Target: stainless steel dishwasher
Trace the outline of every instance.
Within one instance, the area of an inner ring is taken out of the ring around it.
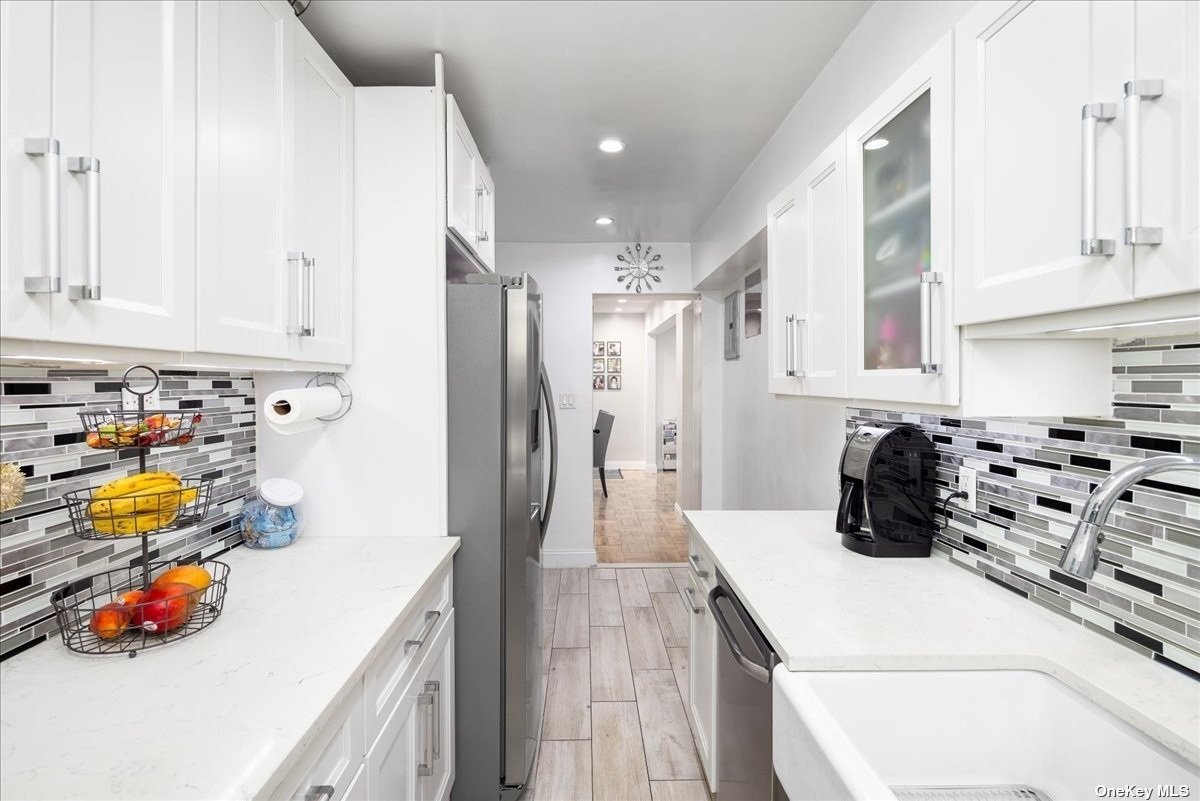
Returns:
[[[772,762],[772,671],[780,660],[722,574],[717,570],[715,583],[706,600],[720,635],[716,672],[716,689],[715,772],[717,779],[717,792],[714,798],[720,801],[786,801],[786,794],[775,778]]]

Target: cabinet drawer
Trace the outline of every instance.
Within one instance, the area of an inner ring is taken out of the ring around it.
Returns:
[[[318,734],[312,745],[306,748],[301,762],[270,797],[291,799],[295,801],[336,801],[345,795],[361,765],[365,749],[362,708],[363,700],[361,685],[356,685],[326,729]]]
[[[418,602],[417,612],[404,622],[398,632],[384,646],[368,668],[364,677],[364,707],[366,742],[373,742],[398,701],[403,688],[448,616],[452,597],[451,574],[448,567],[443,574]]]

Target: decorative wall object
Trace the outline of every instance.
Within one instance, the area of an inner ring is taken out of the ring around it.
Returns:
[[[603,375],[595,375],[593,378],[593,382],[592,387],[593,391],[604,391],[606,388],[606,377]]]
[[[21,503],[25,493],[26,481],[25,475],[17,464],[12,462],[0,463],[0,512],[4,512],[14,508]]]
[[[621,385],[622,379],[620,375],[611,374],[607,376],[607,389],[610,391],[617,391],[621,390]]]
[[[620,358],[607,358],[607,373],[621,373],[622,371]]]
[[[601,358],[594,358],[592,364],[592,374],[603,374],[605,371],[605,359]]]
[[[647,246],[643,254],[641,244],[637,243],[633,251],[626,245],[624,254],[618,254],[616,259],[623,264],[614,266],[614,270],[621,274],[617,278],[618,282],[624,285],[627,291],[633,289],[638,293],[642,292],[644,287],[652,292],[653,287],[652,283],[661,282],[661,277],[654,273],[663,270],[663,266],[655,263],[662,259],[661,254],[652,254],[653,246]]]
[[[120,384],[123,368],[5,368],[0,394],[0,428],[5,460],[18,463],[28,485],[22,504],[0,514],[0,658],[6,658],[57,635],[49,594],[67,582],[136,563],[141,557],[139,540],[80,540],[73,536],[62,496],[67,491],[98,485],[136,470],[138,461],[127,454],[89,449],[77,413],[121,408]],[[193,410],[204,415],[192,444],[153,452],[148,467],[215,481],[209,518],[199,525],[153,536],[150,546],[151,560],[211,557],[242,543],[237,520],[244,498],[256,490],[255,387],[250,373],[163,369],[161,397],[164,410]]]
[[[606,355],[606,349],[605,351],[606,343],[603,341],[593,341],[592,350],[592,357],[602,357]]]
[[[622,345],[621,341],[607,341],[607,356],[614,357],[620,357],[622,354]]]
[[[951,504],[947,526],[934,546],[956,564],[1089,629],[1200,680],[1200,486],[1195,473],[1164,473],[1136,485],[1115,507],[1106,525],[1100,565],[1093,579],[1083,580],[1059,571],[1058,558],[1092,489],[1112,472],[1146,457],[1174,453],[1200,455],[1200,340],[1194,336],[1133,340],[1114,348],[1114,418],[960,419],[933,414],[849,408],[847,432],[860,424],[915,424],[930,435],[938,451],[937,491],[941,498],[956,490],[959,465],[977,468],[977,506],[971,511]]]

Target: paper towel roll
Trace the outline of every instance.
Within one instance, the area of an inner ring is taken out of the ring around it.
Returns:
[[[342,397],[338,389],[332,385],[317,386],[276,391],[268,395],[264,403],[264,420],[276,431],[282,434],[293,434],[311,430],[324,424],[317,418],[334,414],[342,407]]]

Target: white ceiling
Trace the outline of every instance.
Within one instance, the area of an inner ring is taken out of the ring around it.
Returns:
[[[431,85],[433,52],[445,55],[447,87],[460,104],[497,187],[497,232],[499,241],[582,242],[640,240],[689,242],[871,3],[866,0],[810,0],[806,2],[698,1],[387,2],[364,0],[314,0],[301,19],[356,85]],[[599,153],[595,144],[606,135],[625,139],[629,148],[618,156]],[[613,216],[615,224],[602,229],[592,222],[599,215]]]
[[[693,300],[699,296],[692,294],[668,293],[657,293],[653,296],[622,294],[593,294],[593,313],[620,313],[643,314],[656,304],[671,300]]]

